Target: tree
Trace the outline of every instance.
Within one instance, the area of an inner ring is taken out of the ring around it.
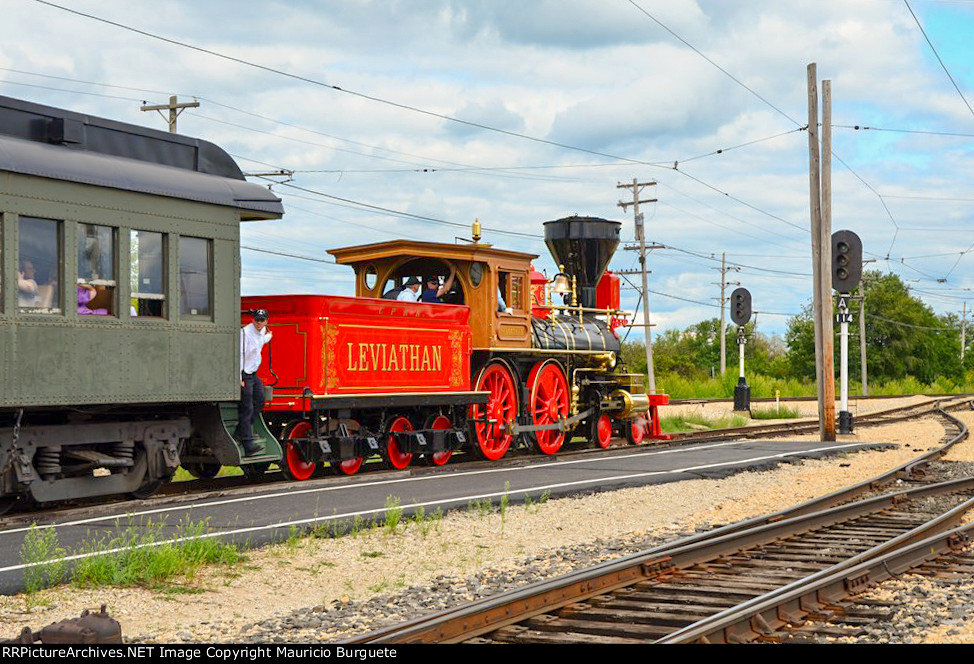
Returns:
[[[862,277],[868,283],[865,320],[868,372],[870,380],[886,381],[911,376],[929,385],[943,376],[955,382],[964,379],[959,357],[959,326],[955,315],[938,316],[918,298],[914,296],[898,276],[871,270]],[[786,339],[788,350],[788,366],[794,375],[810,379],[815,377],[814,324],[811,303],[803,308],[802,313],[789,321]],[[850,325],[849,368],[852,377],[859,373],[860,359],[858,325]],[[834,325],[837,370],[839,359],[839,325]]]

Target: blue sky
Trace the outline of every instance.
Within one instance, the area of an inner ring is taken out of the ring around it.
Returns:
[[[285,221],[245,224],[243,245],[312,259],[293,258],[243,249],[244,293],[318,292],[350,294],[351,271],[324,263],[330,248],[404,237],[451,242],[470,222],[479,217],[495,245],[539,254],[538,268],[555,269],[541,240],[542,222],[577,213],[624,221],[624,236],[632,236],[632,218],[619,207],[618,182],[657,180],[657,204],[644,207],[648,239],[668,246],[650,256],[653,321],[659,328],[681,328],[717,314],[720,252],[738,268],[728,278],[751,289],[761,331],[778,334],[811,296],[808,191],[806,64],[817,62],[819,78],[832,80],[834,138],[833,229],[850,228],[860,234],[872,267],[900,274],[938,312],[958,312],[974,286],[972,162],[974,115],[945,73],[910,12],[914,12],[966,100],[974,106],[973,2],[955,0],[799,0],[683,0],[324,0],[305,2],[62,0],[60,8],[32,0],[0,0],[6,35],[0,51],[0,94],[164,129],[163,118],[138,110],[143,101],[163,104],[171,93],[202,104],[180,116],[179,131],[223,145],[249,173],[283,168],[295,171],[293,181],[273,187],[286,203]],[[251,63],[234,62],[74,14],[64,7]],[[521,135],[514,136],[383,103],[379,99]],[[619,250],[611,267],[631,269],[636,254]],[[260,69],[254,64],[313,80],[316,84]],[[636,294],[629,290],[623,302],[635,307]]]

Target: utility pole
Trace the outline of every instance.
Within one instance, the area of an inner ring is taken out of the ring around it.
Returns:
[[[867,356],[865,330],[865,303],[867,283],[867,279],[864,273],[860,285],[860,306],[859,327],[860,349],[861,379],[861,396],[868,396],[867,375]],[[862,260],[863,265],[870,263],[875,263],[876,259]]]
[[[808,104],[809,174],[812,254],[813,260],[815,346],[820,432],[822,441],[835,441],[834,356],[831,313],[831,288],[829,283],[831,258],[831,238],[829,212],[823,213],[823,202],[831,195],[823,196],[823,181],[830,172],[824,165],[827,159],[820,160],[818,110],[817,69],[815,62],[807,66]],[[823,129],[829,127],[824,117],[827,106],[826,95],[830,98],[830,86],[826,87],[823,82]]]
[[[167,118],[161,111],[168,110],[169,112],[168,117],[169,133],[177,133],[177,118],[185,108],[195,108],[200,106],[199,101],[178,103],[176,95],[170,96],[169,103],[165,105],[145,105],[141,106],[141,111],[158,111],[163,118]]]
[[[867,377],[867,363],[866,350],[865,327],[865,312],[866,284],[867,282],[864,278],[861,283],[860,313],[859,320],[860,351],[861,361],[861,393],[863,397],[868,396]]]
[[[820,239],[822,267],[820,271],[822,300],[823,359],[825,436],[824,440],[831,441],[836,440],[835,374],[834,359],[833,309],[831,275],[832,251],[832,222],[831,145],[832,128],[831,99],[831,80],[822,80],[822,120],[821,191],[822,197]]]
[[[965,356],[966,338],[966,300],[963,304],[962,322],[961,329],[961,355],[960,355],[962,366],[963,366]]]
[[[721,267],[719,268],[721,275],[721,280],[719,284],[721,289],[720,302],[720,372],[723,377],[726,371],[726,343],[725,302],[726,304],[725,290],[727,285],[735,285],[740,286],[740,282],[728,282],[726,279],[726,273],[728,270],[726,266],[726,253],[722,251]],[[733,270],[740,271],[740,267],[734,267]]]
[[[639,258],[642,283],[643,306],[645,330],[645,343],[649,389],[650,394],[656,394],[651,338],[651,331],[649,297],[646,263],[646,249],[643,216],[639,211],[639,203],[657,202],[656,198],[640,200],[639,195],[644,188],[657,185],[655,181],[640,183],[635,177],[631,185],[618,183],[617,188],[632,189],[633,197],[632,202],[625,202],[621,201],[617,204],[625,211],[628,205],[633,205],[636,238],[639,243]]]

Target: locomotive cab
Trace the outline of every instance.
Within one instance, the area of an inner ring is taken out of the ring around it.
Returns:
[[[452,266],[455,270],[453,289],[443,297],[443,304],[461,305],[470,308],[469,322],[474,350],[488,350],[495,348],[529,348],[531,344],[530,264],[538,255],[498,249],[487,243],[452,245],[406,240],[395,241],[330,250],[338,264],[350,265],[355,271],[356,297],[393,299],[409,277],[419,277],[424,284],[429,275],[446,278]]]

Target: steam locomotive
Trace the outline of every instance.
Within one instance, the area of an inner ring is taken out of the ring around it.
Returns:
[[[625,372],[618,365],[619,280],[605,269],[619,241],[620,223],[599,219],[573,217],[545,223],[545,242],[562,267],[552,284],[530,265],[537,256],[494,248],[475,233],[470,243],[452,245],[401,240],[333,250],[336,261],[355,269],[357,296],[295,295],[240,297],[240,223],[282,218],[282,202],[266,188],[247,182],[228,153],[208,142],[0,96],[0,436],[0,512],[26,497],[38,503],[110,494],[150,495],[181,466],[203,478],[226,465],[256,477],[276,463],[290,479],[309,479],[321,466],[350,475],[376,454],[391,468],[404,469],[416,459],[442,466],[459,449],[497,460],[519,442],[550,455],[575,435],[605,447],[613,433],[624,433],[632,443],[659,432],[655,411],[666,395],[645,395],[642,376]],[[239,395],[239,331],[243,310],[267,308],[274,337],[262,366],[262,379],[274,391],[256,432],[263,452],[247,457],[234,436]],[[383,298],[413,277],[442,277],[451,266],[456,276],[444,303],[412,303]]]

